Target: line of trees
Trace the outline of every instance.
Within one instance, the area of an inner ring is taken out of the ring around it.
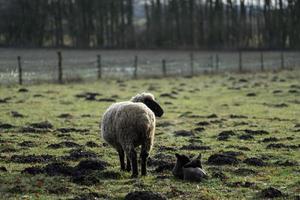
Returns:
[[[0,0],[0,43],[6,46],[24,46],[41,47],[45,46],[52,47],[58,47],[67,46],[81,48],[95,47],[126,48],[132,48],[134,40],[133,11],[133,0],[55,0]]]
[[[252,48],[277,49],[300,49],[300,0],[144,0],[144,17],[137,18],[134,13],[137,2],[133,0],[11,0],[0,0],[0,45],[4,46],[25,47],[49,47],[102,48],[168,48],[231,49],[241,48],[248,49]]]

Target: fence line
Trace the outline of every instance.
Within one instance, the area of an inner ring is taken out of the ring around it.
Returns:
[[[237,52],[238,57],[237,60],[237,68],[234,69],[234,62],[232,62],[234,54],[231,55],[230,60],[225,60],[228,58],[219,54],[223,53],[210,53],[207,58],[197,59],[194,52],[187,54],[186,59],[182,66],[178,67],[178,62],[183,61],[181,60],[168,58],[168,64],[165,58],[162,58],[161,63],[161,69],[157,71],[157,64],[148,62],[147,60],[145,64],[145,58],[141,58],[135,54],[133,63],[121,61],[119,62],[103,63],[103,57],[102,55],[97,54],[94,61],[91,60],[87,62],[79,62],[75,60],[72,60],[72,64],[68,66],[63,60],[64,56],[61,51],[57,51],[57,79],[58,83],[62,83],[70,78],[69,74],[79,74],[73,77],[76,78],[81,78],[82,75],[87,73],[95,74],[95,78],[99,79],[107,77],[103,75],[111,73],[118,75],[116,77],[125,76],[139,78],[146,76],[162,76],[164,77],[172,75],[176,75],[193,76],[201,73],[202,72],[210,72],[217,73],[231,70],[242,72],[247,71],[246,67],[247,61],[247,55],[241,51]],[[266,65],[271,65],[271,69],[276,69],[276,64],[278,65],[277,69],[288,69],[295,67],[296,65],[300,65],[300,60],[298,56],[293,58],[292,60],[289,60],[286,54],[282,50],[280,53],[280,63],[276,63],[274,58],[266,62],[265,53],[261,51],[262,52],[257,53],[257,60],[261,61],[257,63],[253,62],[247,63],[253,68],[257,68],[261,71],[266,71]],[[24,64],[34,62],[30,61],[22,62],[21,56],[17,56],[18,82],[21,86],[22,85],[27,76],[38,76],[34,78],[43,79],[41,74],[46,74],[48,69],[44,69],[39,72],[38,70],[33,70],[32,74],[26,71],[23,66]],[[103,64],[109,67],[103,67]],[[0,73],[0,82],[2,77]],[[41,63],[45,64],[44,62],[40,61]],[[0,69],[1,71],[1,64]]]

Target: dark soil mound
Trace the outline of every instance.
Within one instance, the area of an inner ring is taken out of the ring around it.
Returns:
[[[213,118],[217,118],[219,117],[215,114],[211,114],[211,115],[206,116],[206,118],[210,118],[209,119]]]
[[[294,161],[287,160],[283,161],[277,161],[273,164],[280,166],[298,166],[299,165],[298,162]]]
[[[102,178],[100,179],[112,179],[116,180],[121,178],[121,176],[120,172],[110,171],[104,171],[100,173],[99,176],[100,177]]]
[[[35,94],[32,96],[36,98],[40,97],[44,97],[44,95],[40,94]]]
[[[233,156],[222,154],[215,154],[211,155],[208,159],[208,164],[215,165],[237,165],[239,162],[239,160]]]
[[[255,130],[245,129],[244,132],[251,135],[262,135],[269,134],[269,132],[264,130]]]
[[[1,147],[0,149],[0,153],[6,153],[17,152],[17,149],[16,149],[12,147],[3,147],[5,148]],[[1,159],[1,155],[0,157]]]
[[[70,128],[59,128],[55,130],[62,133],[65,133],[74,132],[79,133],[85,133],[90,131],[88,129],[84,129]]]
[[[226,130],[228,131],[223,131],[219,133],[217,139],[221,141],[225,141],[229,139],[231,135],[232,136],[235,135],[235,132],[231,130]]]
[[[14,126],[10,124],[6,123],[1,123],[0,121],[0,129],[10,129],[14,128]]]
[[[247,93],[247,95],[245,96],[249,97],[253,97],[257,96],[256,93]]]
[[[24,116],[24,115],[16,111],[11,111],[11,113],[12,117],[17,118],[23,118]]]
[[[101,182],[101,178],[96,174],[91,173],[85,174],[86,173],[80,174],[82,173],[78,173],[72,177],[72,181],[77,184],[89,186],[99,184]]]
[[[222,172],[218,171],[215,172],[213,172],[212,175],[213,178],[217,178],[221,180],[225,180],[229,178]]]
[[[177,99],[177,97],[170,93],[164,93],[160,94],[160,97],[164,97],[172,99]]]
[[[10,100],[12,99],[9,97],[5,97],[7,98],[0,99],[0,104],[3,104],[8,103],[9,99]]]
[[[168,199],[160,194],[149,191],[136,191],[134,192],[128,193],[125,197],[125,199],[123,200],[166,200]]]
[[[174,134],[176,136],[181,136],[185,137],[194,136],[194,133],[192,131],[182,130],[178,130],[180,131],[175,131]]]
[[[170,122],[166,121],[162,122],[158,122],[156,125],[156,127],[167,127],[175,125],[174,124]]]
[[[198,145],[192,144],[188,144],[190,145],[185,145],[180,148],[182,150],[209,150],[212,149],[208,146]]]
[[[271,187],[264,189],[261,191],[261,196],[265,198],[271,198],[282,197],[283,195],[281,191],[275,188]]]
[[[105,162],[100,160],[82,160],[84,161],[80,161],[80,163],[75,167],[77,171],[78,170],[82,171],[91,170],[103,170],[109,165]]]
[[[275,137],[267,137],[269,138],[265,138],[261,141],[265,143],[270,142],[275,142],[279,141],[279,139]]]
[[[7,172],[8,171],[4,166],[0,166],[0,172]]]
[[[238,138],[241,140],[251,140],[255,138],[253,136],[248,134],[243,134],[245,135],[240,135]]]
[[[224,155],[235,157],[240,156],[245,154],[243,152],[235,151],[226,151],[221,153]]]
[[[101,198],[105,199],[109,199],[109,197],[105,195],[100,195],[96,193],[92,193],[94,192],[90,193],[85,193],[78,196],[72,199],[73,200],[92,200],[103,199]]]
[[[271,93],[275,94],[279,94],[284,92],[281,90],[275,90]]]
[[[154,171],[159,173],[165,171],[170,171],[174,168],[174,164],[172,163],[167,163],[165,164],[160,165],[155,169],[156,170]]]
[[[63,157],[68,160],[78,160],[82,158],[93,158],[97,157],[97,154],[91,151],[87,151],[82,149],[74,149],[70,151],[68,156]]]
[[[75,95],[75,97],[80,98],[84,98],[86,100],[91,101],[95,101],[97,96],[98,96],[102,95],[100,93],[92,92],[87,92],[83,93]]]
[[[176,147],[164,146],[160,146],[159,149],[159,151],[175,151],[178,149]]]
[[[252,175],[257,173],[254,171],[255,170],[244,168],[240,168],[236,170],[235,169],[234,174],[241,176],[247,176]]]
[[[52,129],[53,127],[53,126],[50,122],[46,121],[42,121],[44,122],[34,123],[30,124],[29,126],[33,128],[44,129]]]
[[[88,141],[87,143],[86,141],[86,146],[89,147],[93,148],[98,147],[100,146],[96,143],[92,141]]]
[[[45,129],[35,128],[29,126],[27,127],[21,127],[19,130],[20,133],[46,133],[50,131],[49,129]]]
[[[258,158],[252,157],[253,158],[248,158],[244,160],[244,164],[245,163],[252,166],[265,166],[267,165],[263,160]]]
[[[210,123],[206,121],[202,121],[195,124],[198,126],[206,126],[210,125]]]
[[[44,173],[44,170],[42,168],[38,167],[27,167],[29,168],[25,168],[25,169],[21,171],[21,173],[25,173],[33,175]]]
[[[82,146],[78,144],[77,143],[69,141],[64,141],[56,144],[52,144],[48,145],[48,148],[56,149],[61,148],[65,148],[63,147],[69,148],[78,147]]]
[[[272,143],[268,145],[267,144],[267,149],[279,149],[281,148],[294,149],[300,148],[300,145],[288,145],[281,143]]]
[[[230,145],[225,148],[232,148],[237,149],[243,151],[250,151],[250,149],[248,147],[244,146]]]
[[[25,88],[21,88],[17,91],[20,92],[24,92],[22,93],[29,92],[29,90]]]
[[[194,129],[194,130],[198,132],[202,132],[206,129],[202,127],[198,127]]]
[[[68,113],[62,113],[64,114],[60,114],[60,115],[56,117],[60,118],[64,118],[69,119],[73,118],[73,115],[72,115]]]
[[[192,137],[187,141],[190,142],[192,144],[202,144],[203,142],[200,138],[196,137]]]
[[[50,176],[62,175],[66,176],[70,176],[74,174],[74,170],[73,167],[67,165],[66,163],[62,162],[53,162],[55,163],[51,163],[45,166],[43,170],[44,170],[45,174],[46,173]]]
[[[45,154],[47,155],[26,155],[28,156],[20,155],[14,155],[11,157],[11,161],[13,162],[20,163],[43,163],[48,162],[54,159],[55,157],[51,155]]]
[[[283,108],[288,107],[288,104],[284,103],[279,103],[281,104],[274,104],[273,107],[278,108]]]
[[[228,116],[233,119],[245,119],[249,117],[242,115],[236,115],[232,114]]]
[[[247,188],[256,186],[255,185],[255,183],[246,181],[247,182],[243,182],[237,181],[239,182],[234,182],[226,184],[230,187],[242,187]]]
[[[24,141],[20,143],[18,143],[19,146],[24,147],[33,147],[37,146],[36,143],[35,143],[31,141]]]
[[[175,157],[174,155],[174,157],[170,155],[162,153],[158,153],[160,154],[156,154],[155,156],[151,157],[147,160],[147,164],[150,166],[164,167],[165,166],[173,165]]]

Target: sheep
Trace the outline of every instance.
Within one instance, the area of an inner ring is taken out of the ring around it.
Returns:
[[[175,155],[177,159],[176,163],[172,171],[173,175],[177,178],[182,179],[188,181],[201,181],[206,178],[208,177],[206,172],[203,170],[201,162],[201,154],[191,160],[186,156],[185,155],[175,154]]]
[[[151,93],[142,93],[135,96],[129,101],[115,103],[110,106],[103,115],[101,125],[102,138],[110,145],[117,150],[119,157],[121,170],[130,171],[132,168],[132,177],[138,177],[137,153],[135,148],[141,145],[141,152],[140,156],[141,160],[141,173],[144,177],[147,173],[146,168],[147,159],[152,148],[154,138],[156,121],[155,117],[161,117],[164,112]],[[126,154],[127,162],[126,169],[124,158]]]
[[[196,182],[202,181],[202,180],[207,178],[208,177],[206,172],[203,170],[201,162],[201,154],[199,154],[196,158],[192,159],[193,160],[183,166],[183,180],[190,181],[198,181]]]
[[[177,159],[176,163],[172,171],[173,174],[176,178],[183,179],[183,166],[191,161],[190,160],[186,155],[181,155],[176,153],[175,155]]]

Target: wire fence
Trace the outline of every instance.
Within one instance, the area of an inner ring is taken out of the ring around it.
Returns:
[[[245,51],[235,52],[197,51],[193,52],[181,51],[97,51],[86,50],[84,51],[76,50],[65,50],[61,51],[53,50],[28,50],[0,49],[0,84],[12,84],[16,83],[23,84],[41,82],[57,82],[61,83],[73,81],[113,78],[117,79],[122,78],[144,78],[174,76],[193,76],[206,73],[243,72],[288,69],[293,69],[300,66],[300,52],[267,51],[261,52]]]

